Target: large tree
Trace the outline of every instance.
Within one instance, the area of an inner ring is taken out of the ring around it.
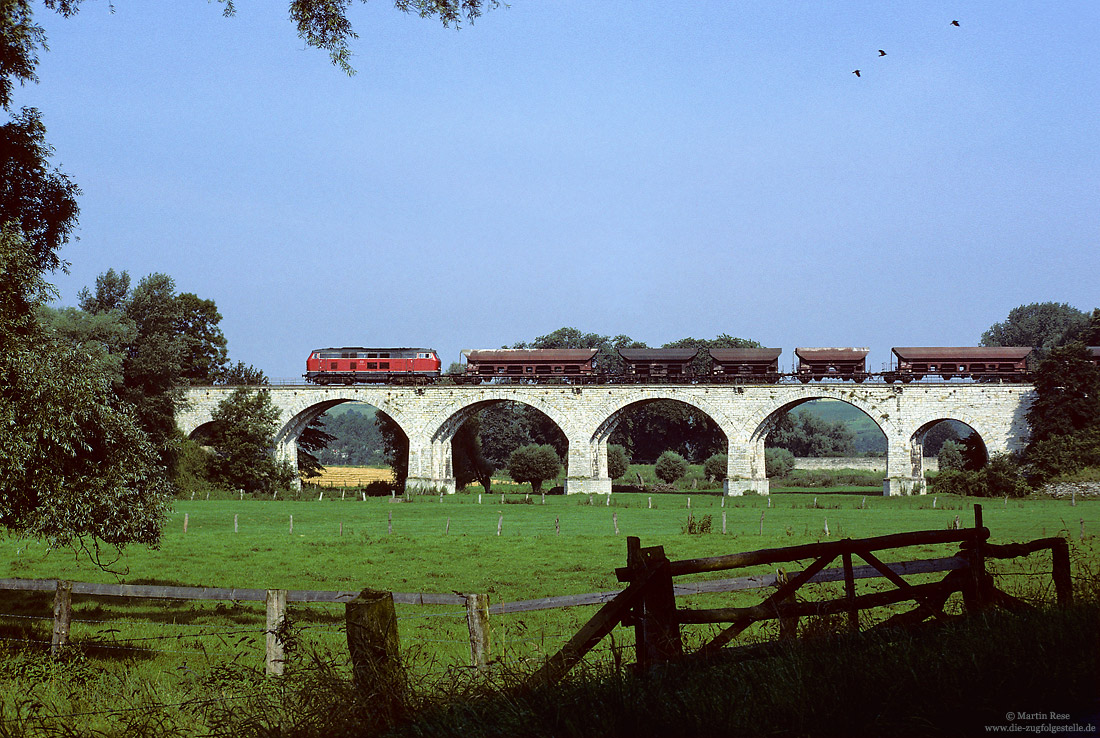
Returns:
[[[1033,379],[1037,395],[1027,413],[1031,442],[1043,441],[1055,436],[1070,435],[1100,424],[1100,368],[1093,363],[1085,345],[1077,342],[1052,350],[1050,356],[1039,364]]]
[[[276,460],[274,456],[274,436],[279,426],[279,413],[266,390],[240,386],[213,411],[210,432],[210,444],[216,454],[211,461],[210,468],[216,482],[231,489],[240,489],[255,493],[271,493],[290,484],[294,477],[294,470],[288,463]]]
[[[1031,346],[1044,354],[1054,347],[1064,344],[1073,339],[1088,323],[1088,317],[1084,312],[1065,303],[1044,302],[1022,305],[1012,309],[1004,321],[996,323],[983,333],[980,342],[981,346]]]
[[[119,547],[135,542],[157,545],[169,505],[168,481],[157,454],[139,425],[130,405],[120,400],[112,388],[115,377],[107,364],[65,335],[45,329],[35,315],[52,291],[42,276],[37,255],[13,224],[0,231],[0,343],[5,347],[0,358],[0,470],[0,527],[46,540],[56,546],[82,545],[97,555],[100,542]]]
[[[41,272],[50,272],[66,266],[59,254],[60,248],[68,241],[76,224],[79,210],[76,199],[81,190],[64,174],[49,163],[54,150],[45,142],[45,129],[38,111],[32,108],[25,108],[0,128],[0,224],[15,223],[19,230],[33,266]],[[11,1],[0,0],[0,9]]]
[[[117,316],[132,328],[128,339],[116,349],[122,357],[121,396],[136,407],[143,426],[168,460],[172,458],[175,411],[181,399],[180,385],[225,383],[231,371],[228,363],[225,337],[218,325],[222,318],[213,300],[203,299],[191,293],[177,293],[174,278],[162,273],[147,274],[131,291],[129,273],[111,269],[97,276],[94,293],[86,287],[79,294],[80,305],[86,313],[96,316]],[[233,376],[243,384],[266,384],[261,373],[239,364]]]

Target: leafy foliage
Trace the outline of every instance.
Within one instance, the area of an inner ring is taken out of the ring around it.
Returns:
[[[274,459],[274,436],[279,426],[279,413],[266,390],[241,387],[221,402],[212,414],[210,439],[215,455],[210,464],[210,471],[215,481],[231,489],[242,489],[251,493],[270,493],[288,486],[294,478],[294,470],[285,462]]]
[[[479,482],[486,492],[490,491],[492,474],[495,470],[494,466],[482,453],[481,440],[479,436],[480,424],[479,418],[475,415],[467,420],[459,429],[452,441],[452,463],[457,487],[462,488],[475,481]]]
[[[727,444],[725,435],[719,427],[709,416],[685,403],[668,400],[660,400],[638,405],[624,412],[619,424],[611,436],[611,440],[627,448],[635,460],[651,461],[659,457],[664,450],[671,450],[698,463],[709,456],[726,448]]]
[[[964,463],[964,459],[962,453],[962,446],[958,443],[954,441],[946,441],[941,447],[937,457],[938,468],[940,472],[963,469]]]
[[[1100,426],[1095,426],[1075,433],[1054,436],[1029,444],[1026,453],[1028,467],[1027,476],[1033,484],[1040,485],[1055,478],[1072,475],[1090,467],[1100,469]]]
[[[398,424],[384,412],[377,412],[373,418],[382,443],[383,457],[394,473],[394,488],[398,490],[404,489],[408,474],[409,439]]]
[[[1041,362],[1034,376],[1036,397],[1027,414],[1031,435],[1026,454],[1029,479],[1038,484],[1063,474],[1072,474],[1086,467],[1100,466],[1100,368],[1091,363],[1087,347],[1075,342],[1052,350],[1049,357]]]
[[[119,547],[135,542],[157,545],[168,508],[169,489],[165,473],[150,442],[137,423],[133,409],[116,396],[111,385],[115,378],[105,363],[43,329],[34,315],[51,291],[40,272],[38,258],[20,234],[7,228],[0,232],[0,335],[5,349],[0,356],[0,427],[6,428],[0,443],[0,526],[49,541],[55,546],[84,545],[98,550],[100,542]]]
[[[324,422],[321,416],[316,416],[306,427],[299,436],[297,440],[297,465],[300,476],[308,479],[320,476],[324,468],[316,455],[330,443],[336,437],[324,431]]]
[[[527,445],[551,445],[559,456],[565,456],[567,449],[567,440],[559,427],[546,415],[534,408],[521,403],[501,402],[482,409],[478,415],[480,426],[479,435],[482,445],[482,451],[487,461],[495,467],[502,468],[506,466],[512,452],[519,447]]]
[[[941,470],[934,478],[933,485],[937,493],[984,497],[1023,497],[1030,493],[1031,489],[1024,479],[1018,461],[1009,454],[994,454],[983,468],[977,470],[959,469]]]
[[[765,448],[765,472],[768,477],[786,477],[794,468],[794,455],[788,450],[784,448]]]
[[[924,456],[937,456],[946,442],[959,440],[966,434],[971,432],[968,426],[958,421],[944,420],[932,426],[926,433],[922,442],[922,451]]]
[[[1091,427],[1100,423],[1100,368],[1092,363],[1087,349],[1082,343],[1074,343],[1054,349],[1048,358],[1041,362],[1033,377],[1037,396],[1027,413],[1032,441],[1042,441],[1058,435],[1068,435]]]
[[[607,453],[608,476],[612,479],[619,479],[626,475],[629,469],[629,460],[625,448],[619,445],[613,444],[608,444]]]
[[[535,494],[540,493],[542,482],[557,477],[561,472],[562,466],[557,453],[552,446],[546,444],[540,445],[531,444],[515,449],[509,457],[507,468],[509,474],[513,480],[522,483],[530,483]]]
[[[666,483],[670,484],[681,478],[687,473],[688,465],[686,460],[678,454],[672,451],[665,451],[657,460],[655,468],[655,473],[657,477]]]
[[[22,236],[33,267],[40,272],[54,271],[65,266],[57,251],[67,242],[76,225],[79,209],[75,199],[81,191],[68,177],[48,163],[54,151],[45,141],[45,129],[38,111],[32,108],[25,108],[0,128],[0,224],[15,224]],[[3,51],[8,45],[7,33],[0,33],[0,69],[6,67]],[[4,5],[11,5],[12,0],[0,5],[0,23],[7,21]],[[0,85],[0,100],[8,97]]]
[[[722,480],[726,479],[728,464],[728,454],[714,454],[706,459],[704,463],[704,473],[707,479],[714,480]]]
[[[324,431],[332,435],[334,439],[316,453],[321,464],[360,465],[375,465],[387,463],[382,435],[373,412],[364,412],[354,409],[343,413],[323,416]]]
[[[797,457],[829,457],[854,455],[854,434],[841,422],[830,423],[806,411],[799,411],[794,414],[784,413],[779,419],[775,428],[768,436],[766,442],[768,447],[786,449]]]
[[[251,365],[245,365],[242,361],[238,361],[236,365],[229,366],[220,374],[215,383],[228,386],[247,385],[252,386],[269,384],[268,379],[262,371]]]
[[[227,341],[218,325],[222,318],[213,300],[203,299],[191,293],[181,293],[176,298],[176,323],[175,330],[182,342],[180,380],[195,385],[213,385],[225,371],[228,362]]]
[[[1005,321],[993,324],[981,337],[980,346],[1031,346],[1043,353],[1070,340],[1087,325],[1089,319],[1083,312],[1065,303],[1044,302],[1018,306],[1010,311]]]

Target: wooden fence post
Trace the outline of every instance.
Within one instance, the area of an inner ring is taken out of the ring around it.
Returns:
[[[471,666],[479,670],[485,670],[488,666],[490,651],[489,607],[489,598],[487,594],[465,594],[471,658]]]
[[[279,589],[268,589],[266,597],[266,622],[265,639],[266,643],[265,672],[269,676],[273,675],[278,676],[284,673],[285,652],[284,645],[281,637],[286,618],[286,604],[287,590]]]
[[[854,573],[852,561],[852,554],[846,550],[842,555],[842,561],[845,585],[845,595],[847,602],[847,607],[849,624],[849,628],[854,632],[858,632],[859,626],[858,610],[855,605],[855,594]]]
[[[363,590],[357,597],[346,604],[346,630],[356,686],[371,702],[390,714],[400,711],[407,689],[407,680],[400,658],[396,611],[391,592],[368,589]]]
[[[983,521],[982,506],[974,503],[973,508],[975,520],[973,539],[961,541],[961,546],[969,565],[969,571],[962,592],[965,607],[969,611],[974,611],[982,609],[989,603],[992,595],[992,585],[989,581],[985,569],[985,552],[983,544]]]
[[[636,658],[638,670],[644,670],[654,663],[663,663],[682,656],[683,650],[676,613],[674,589],[670,563],[661,546],[641,549],[639,537],[629,536],[627,540],[627,566],[630,571],[630,582],[648,579],[640,601],[632,609],[632,620],[635,626]]]
[[[1068,541],[1061,539],[1051,545],[1053,569],[1052,574],[1059,606],[1072,606],[1073,599],[1071,574]]]
[[[60,656],[69,640],[71,616],[72,581],[58,580],[55,593],[53,629],[51,645],[51,655],[54,659]]]

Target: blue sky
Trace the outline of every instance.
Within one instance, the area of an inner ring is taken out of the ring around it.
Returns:
[[[354,5],[353,78],[298,39],[281,3],[239,2],[237,17],[224,19],[218,3],[87,2],[69,20],[37,8],[51,48],[41,55],[40,83],[17,90],[15,104],[40,107],[58,163],[82,188],[79,240],[64,249],[72,273],[53,275],[65,305],[107,268],[172,274],[179,288],[217,301],[232,356],[279,378],[300,375],[310,349],[333,345],[408,345],[436,347],[447,365],[464,348],[493,347],[533,338],[563,326],[660,343],[727,333],[785,349],[780,362],[789,367],[795,346],[869,346],[873,370],[888,360],[892,345],[970,345],[1018,304],[1050,300],[1088,310],[1100,304],[1100,43],[1100,3],[942,2],[511,2],[458,31],[396,11],[384,0]]]

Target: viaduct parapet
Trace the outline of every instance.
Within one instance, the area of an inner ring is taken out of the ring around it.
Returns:
[[[1035,394],[1031,384],[947,383],[906,385],[821,383],[817,384],[727,385],[436,385],[421,387],[367,386],[335,387],[293,386],[264,387],[281,414],[276,455],[295,462],[298,436],[312,420],[334,406],[353,401],[370,404],[391,417],[409,438],[409,487],[455,491],[451,442],[462,423],[482,407],[510,400],[536,408],[556,423],[568,440],[565,493],[610,494],[613,485],[607,470],[607,446],[609,438],[628,410],[661,399],[682,402],[704,412],[723,430],[728,443],[728,463],[724,491],[729,495],[770,492],[764,464],[764,441],[782,413],[810,400],[831,399],[849,403],[866,413],[887,437],[887,456],[883,495],[921,494],[925,492],[922,444],[928,429],[943,419],[962,421],[981,436],[990,454],[1020,450],[1027,440],[1026,413]],[[234,390],[230,387],[195,387],[186,392],[187,405],[176,414],[179,428],[189,436],[210,422],[215,407]]]

